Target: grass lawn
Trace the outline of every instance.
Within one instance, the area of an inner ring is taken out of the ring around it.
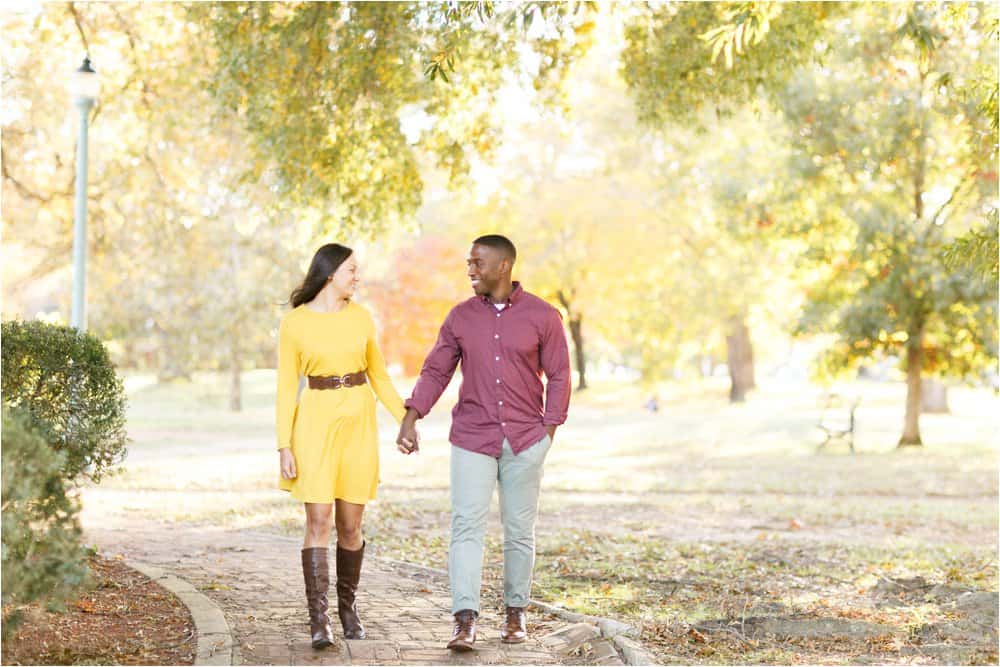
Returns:
[[[996,397],[986,390],[951,389],[951,414],[922,417],[923,448],[895,449],[903,418],[903,385],[863,382],[848,387],[861,396],[855,456],[838,444],[817,453],[821,389],[766,381],[747,404],[728,406],[724,382],[662,387],[659,413],[643,411],[644,395],[638,388],[607,383],[574,396],[569,422],[559,431],[547,461],[538,528],[535,597],[578,611],[614,617],[640,628],[643,640],[666,662],[703,663],[996,662],[996,615],[963,634],[962,591],[997,591],[997,442]],[[303,529],[302,508],[276,489],[277,465],[273,425],[273,371],[253,371],[244,375],[245,410],[237,415],[226,410],[226,379],[206,374],[191,383],[157,386],[148,377],[128,377],[130,454],[122,472],[85,491],[85,510],[112,517],[122,513],[299,535]],[[395,426],[386,411],[379,409],[382,486],[379,499],[366,509],[366,536],[375,554],[445,568],[448,539],[448,427],[457,381],[421,425],[421,453],[407,458],[394,450]],[[762,618],[840,620],[844,626],[834,633],[755,632]],[[486,559],[486,584],[497,586],[503,571],[498,510],[493,506]],[[404,396],[412,382],[397,383]]]

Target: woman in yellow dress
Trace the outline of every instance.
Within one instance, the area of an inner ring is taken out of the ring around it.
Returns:
[[[281,478],[278,486],[305,504],[306,532],[301,554],[313,647],[322,649],[332,643],[327,594],[329,586],[328,543],[334,525],[337,533],[336,580],[338,612],[346,639],[365,638],[355,601],[365,547],[361,529],[364,506],[376,496],[379,472],[375,408],[376,395],[399,423],[407,410],[387,374],[384,358],[377,344],[374,322],[368,311],[350,300],[358,284],[358,266],[352,250],[338,244],[326,244],[316,252],[303,283],[291,295],[293,310],[285,315],[280,323],[277,392],[277,430]],[[300,393],[300,377],[305,379]],[[404,445],[399,450],[410,453]]]

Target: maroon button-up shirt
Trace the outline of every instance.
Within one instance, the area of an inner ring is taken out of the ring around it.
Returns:
[[[560,425],[566,420],[571,390],[570,366],[567,342],[559,312],[547,302],[525,291],[516,283],[504,309],[498,310],[486,297],[474,297],[455,306],[442,324],[436,343],[425,361],[411,397],[404,403],[424,418],[450,382],[457,365],[461,361],[463,377],[449,438],[454,446],[499,458],[505,436],[516,455],[545,437],[547,425]],[[542,371],[547,378],[543,408]]]

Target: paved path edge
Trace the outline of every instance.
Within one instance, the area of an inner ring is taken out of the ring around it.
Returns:
[[[658,665],[654,657],[639,642],[632,638],[637,634],[637,630],[631,626],[612,619],[582,614],[570,611],[557,606],[531,599],[530,604],[536,608],[570,622],[595,625],[603,637],[611,641],[619,652],[627,665]],[[378,559],[391,564],[395,567],[427,575],[447,577],[447,572],[439,569],[384,557],[377,557]]]
[[[128,561],[130,566],[174,594],[190,612],[196,631],[196,655],[194,665],[234,665],[234,638],[223,613],[217,605],[188,582],[155,566],[135,561]]]

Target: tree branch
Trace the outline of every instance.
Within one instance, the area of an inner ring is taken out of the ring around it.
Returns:
[[[566,309],[567,315],[571,317],[571,310],[570,303],[565,294],[564,290],[560,288],[557,290],[556,295],[558,299],[562,306]]]
[[[978,168],[974,167],[969,169],[952,191],[949,197],[939,208],[931,218],[931,224],[936,225],[939,218],[947,207],[954,201],[958,193],[963,186],[977,174]]]
[[[0,169],[2,169],[2,177],[9,182],[16,188],[20,195],[28,199],[32,199],[44,203],[50,203],[54,195],[63,196],[70,196],[73,191],[55,192],[47,196],[45,196],[33,190],[15,178],[8,168],[8,161],[5,152],[0,146]]]
[[[72,16],[81,38],[85,51],[89,57],[90,50],[85,28],[84,30],[82,19],[73,2],[69,2],[67,6],[68,10]]]
[[[977,175],[978,167],[972,167],[966,172],[953,189],[949,197],[939,208],[931,219],[923,234],[923,242],[926,243],[932,233],[938,226],[938,220],[945,210],[956,198],[961,189]]]

